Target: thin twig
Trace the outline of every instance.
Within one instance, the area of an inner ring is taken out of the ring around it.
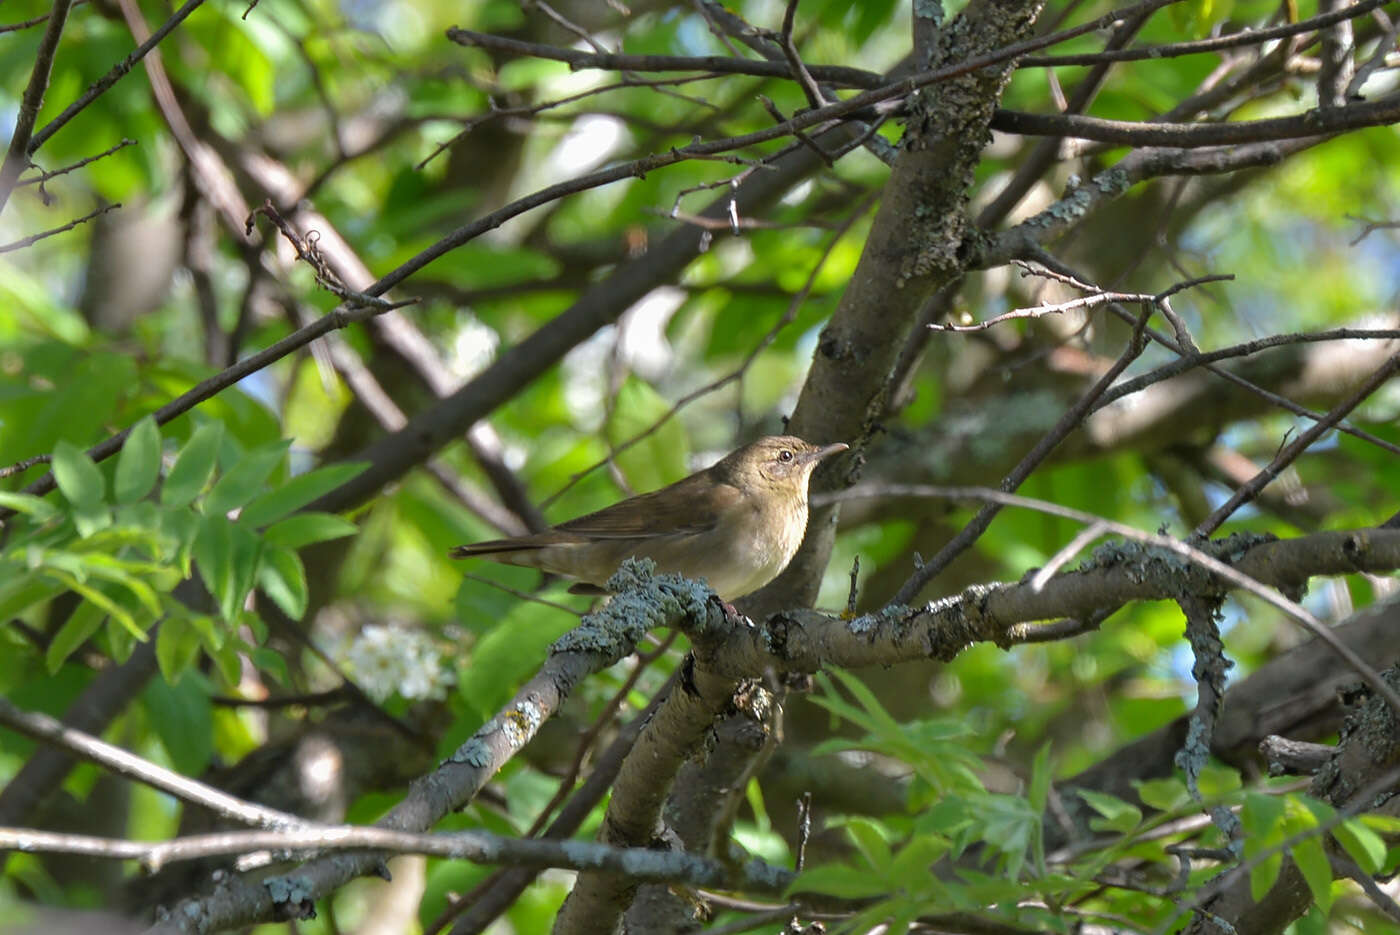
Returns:
[[[27,20],[5,25],[0,25],[0,34],[24,30],[44,22],[50,18],[50,13],[44,13]],[[76,7],[88,1],[86,0],[74,0],[71,6]]]
[[[42,713],[24,711],[0,696],[0,723],[23,735],[66,751],[75,757],[97,765],[111,772],[167,793],[180,800],[206,808],[221,816],[243,824],[272,829],[305,828],[309,823],[300,817],[243,800],[193,779],[181,775],[105,742]]]
[[[1317,439],[1363,402],[1400,369],[1400,352],[1391,356],[1364,381],[1353,394],[1339,403],[1325,415],[1299,434],[1298,438],[1281,449],[1272,461],[1196,527],[1195,535],[1205,537],[1212,533],[1241,506],[1251,500],[1287,466],[1295,460]]]
[[[806,96],[810,106],[819,107],[826,103],[826,99],[813,76],[798,54],[793,37],[793,32],[798,0],[787,0],[779,41],[792,73],[792,77],[796,80]]]
[[[71,164],[55,170],[44,172],[38,175],[20,179],[16,184],[16,188],[37,184],[42,184],[52,179],[69,173],[112,154],[128,146],[136,145],[136,141],[128,138],[123,138],[120,142],[95,155],[81,159]]]
[[[89,88],[77,99],[35,134],[28,147],[29,156],[34,154],[50,137],[113,85],[154,49],[169,33],[202,4],[205,0],[188,0],[144,41]]]
[[[1101,524],[1114,534],[1149,545],[1166,549],[1273,606],[1301,624],[1330,648],[1400,714],[1400,695],[1376,671],[1333,633],[1331,629],[1298,604],[1284,597],[1255,579],[1222,562],[1199,549],[1169,536],[1144,532],[1133,527],[1079,510],[986,487],[891,484],[852,489],[823,496],[819,502],[826,503],[879,496],[919,496],[958,500],[976,500],[998,505],[1029,509],[1088,525]],[[908,603],[897,596],[890,603],[894,605]]]
[[[54,57],[73,0],[55,0],[44,34],[35,53],[34,63],[16,115],[15,127],[0,169],[0,212],[4,208],[21,173],[30,165],[29,158],[32,154],[34,143],[33,131],[48,87]]]
[[[782,317],[759,341],[735,370],[683,396],[664,414],[644,430],[615,447],[612,456],[623,452],[652,435],[689,404],[743,377],[745,373],[765,350],[775,341],[779,333],[794,320],[834,248],[855,223],[869,210],[876,200],[873,194],[857,206],[835,231],[801,287],[793,296]],[[540,508],[546,509],[587,475],[605,466],[609,460],[603,459],[572,475],[566,483],[541,503]]]
[[[1020,63],[1021,68],[1085,65],[1130,61],[1154,61],[1168,58],[1215,52],[1249,46],[1263,46],[1276,40],[1306,33],[1361,16],[1386,4],[1391,0],[1362,0],[1339,9],[1296,22],[1263,29],[1245,29],[1227,35],[1185,42],[1073,55],[1026,56]]]
[[[1107,534],[1108,530],[1104,523],[1096,522],[1087,526],[1078,533],[1035,573],[1030,582],[1033,591],[1041,591],[1052,577],[1077,554],[1090,543]]]
[[[280,831],[235,831],[193,835],[157,843],[14,828],[0,828],[0,849],[30,853],[69,853],[108,859],[139,860],[150,872],[172,862],[266,851],[292,856],[331,851],[370,850],[439,856],[485,864],[502,863],[581,870],[600,870],[627,874],[630,878],[649,881],[676,881],[778,894],[795,877],[791,872],[756,860],[738,866],[677,851],[614,847],[596,842],[516,839],[481,831],[417,833],[382,827],[343,825],[312,826]]]
[[[0,254],[11,252],[28,247],[39,241],[63,232],[67,232],[84,223],[118,208],[122,207],[120,203],[115,203],[102,206],[89,213],[66,224],[22,239],[8,244],[0,245]]]
[[[1143,333],[1150,315],[1145,307],[1140,315],[1128,345],[1115,363],[1060,419],[1003,480],[1001,486],[1004,491],[1014,491],[1069,433],[1076,429],[1092,409],[1094,404],[1145,347]],[[900,588],[892,600],[897,604],[909,604],[922,588],[976,541],[989,525],[1001,508],[997,502],[988,502],[970,522],[931,559],[918,567]]]

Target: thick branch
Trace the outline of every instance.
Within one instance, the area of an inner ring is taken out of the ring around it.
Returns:
[[[421,832],[471,800],[490,778],[532,738],[580,680],[615,663],[633,650],[637,640],[651,628],[684,624],[692,639],[713,640],[715,629],[726,627],[724,614],[708,589],[672,575],[651,576],[645,565],[628,562],[610,583],[618,593],[610,603],[556,643],[548,660],[499,714],[484,725],[435,771],[415,784],[408,796],[375,825],[390,831]],[[374,853],[356,853],[316,859],[285,879],[285,886],[270,886],[243,876],[229,881],[207,897],[186,900],[151,931],[166,933],[204,932],[278,918],[301,917],[313,901],[354,878],[377,873],[382,857]]]

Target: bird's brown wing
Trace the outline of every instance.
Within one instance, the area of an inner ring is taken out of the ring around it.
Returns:
[[[647,539],[664,536],[702,533],[714,528],[723,512],[743,496],[736,487],[709,478],[702,473],[686,478],[658,491],[628,499],[599,511],[570,520],[550,530],[533,535],[475,543],[455,547],[450,554],[455,558],[483,557],[601,539]]]
[[[607,508],[560,524],[553,531],[594,539],[650,538],[683,534],[696,534],[714,529],[721,516],[743,496],[739,489],[727,483],[717,482],[704,471],[654,492],[633,497]]]

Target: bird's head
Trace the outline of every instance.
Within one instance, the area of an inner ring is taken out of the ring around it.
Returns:
[[[772,436],[760,439],[734,452],[718,465],[738,486],[791,492],[805,499],[811,474],[819,462],[829,456],[848,449],[848,444],[839,443],[823,446],[814,445],[794,436]]]

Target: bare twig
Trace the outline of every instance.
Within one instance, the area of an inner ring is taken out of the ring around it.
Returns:
[[[136,141],[124,137],[120,142],[97,154],[77,161],[71,164],[55,170],[44,172],[38,175],[20,179],[15,187],[23,187],[35,184],[42,184],[52,179],[69,173],[112,154],[128,146],[136,145]]]
[[[154,49],[169,33],[202,4],[205,0],[188,0],[145,40],[105,75],[91,86],[77,99],[35,134],[28,147],[30,156],[37,151],[49,138],[131,70],[140,61]]]
[[[819,107],[826,103],[826,99],[813,76],[798,54],[793,37],[793,32],[798,0],[787,0],[779,41],[781,47],[791,70],[792,76],[799,84],[807,98],[809,105],[813,107]]]
[[[793,321],[835,246],[850,229],[874,204],[876,198],[872,196],[861,203],[837,228],[799,290],[792,298],[783,315],[746,356],[744,360],[731,372],[681,397],[670,409],[647,428],[615,447],[611,456],[619,454],[652,435],[689,404],[743,377],[754,362],[773,342],[784,328]],[[609,460],[603,459],[572,475],[566,483],[541,503],[541,510],[546,508],[574,486],[584,477],[607,464]]]
[[[325,289],[351,305],[371,308],[381,312],[416,304],[419,300],[415,298],[392,303],[376,295],[351,290],[329,265],[318,247],[319,234],[313,230],[304,237],[297,233],[275,207],[270,199],[266,199],[263,205],[253,210],[244,221],[245,229],[250,235],[255,226],[254,218],[259,215],[267,217],[279,230],[294,249],[299,259],[307,263],[312,269],[317,282]]]
[[[679,881],[765,893],[779,893],[795,876],[789,871],[755,860],[739,866],[676,851],[660,851],[648,848],[620,848],[593,842],[509,838],[487,832],[469,831],[428,834],[371,826],[329,825],[278,831],[236,831],[195,835],[162,842],[145,842],[15,828],[0,828],[0,849],[31,853],[69,853],[109,859],[136,859],[151,871],[173,862],[265,851],[287,855],[372,849],[383,852],[424,854],[488,864],[501,863],[623,873],[638,880]]]
[[[2,212],[21,173],[28,167],[34,144],[33,131],[48,85],[54,57],[73,0],[55,0],[45,32],[35,53],[35,58],[28,83],[22,96],[15,121],[15,127],[3,161],[0,165],[0,212]]]
[[[41,713],[24,711],[0,697],[0,723],[23,735],[65,750],[77,757],[107,769],[114,773],[167,793],[180,800],[198,805],[239,823],[273,829],[304,828],[308,823],[297,816],[246,801],[157,765]]]
[[[121,203],[115,203],[102,206],[85,215],[59,227],[44,231],[39,233],[8,244],[0,245],[0,254],[11,252],[26,248],[43,239],[71,230],[88,221],[121,207]]]
[[[0,34],[19,31],[30,28],[46,21],[50,18],[50,13],[44,13],[27,20],[10,24],[0,25]],[[71,6],[76,7],[88,1],[86,0],[74,0]]]
[[[1195,534],[1203,537],[1211,534],[1242,505],[1250,501],[1288,465],[1322,435],[1363,402],[1394,374],[1400,367],[1400,352],[1391,356],[1364,381],[1351,396],[1339,403],[1323,417],[1309,426],[1279,452],[1272,461],[1247,483],[1239,488],[1228,500],[1197,526]]]
[[[1343,8],[1295,22],[1264,29],[1247,29],[1226,35],[1201,40],[1075,55],[1028,56],[1021,61],[1020,67],[1055,67],[1073,65],[1091,65],[1111,62],[1160,60],[1166,58],[1214,52],[1250,46],[1261,46],[1276,40],[1306,33],[1361,16],[1385,5],[1390,0],[1361,0]]]
[[[1145,345],[1143,334],[1149,315],[1145,307],[1138,320],[1128,346],[1112,367],[1070,408],[1003,480],[1001,486],[1004,491],[1014,491],[1068,434],[1077,428],[1097,400],[1132,361],[1140,355]],[[971,521],[929,561],[921,565],[905,582],[893,598],[893,603],[904,604],[911,602],[921,589],[981,536],[1000,509],[1000,503],[988,502]]]
[[[1108,529],[1102,522],[1095,522],[1085,527],[1051,557],[1049,561],[1032,576],[1030,583],[1033,590],[1040,591],[1053,576],[1076,555],[1090,543],[1107,534]]]
[[[1308,611],[1259,582],[1191,545],[1165,535],[1148,533],[1083,511],[986,487],[944,487],[933,485],[901,485],[897,484],[855,488],[813,499],[820,504],[876,496],[918,496],[973,500],[1034,510],[1088,525],[1101,524],[1111,533],[1149,545],[1166,549],[1273,606],[1300,623],[1329,647],[1360,676],[1400,714],[1400,695],[1367,663],[1335,636],[1330,629]],[[897,596],[890,603],[894,605],[908,603]]]

